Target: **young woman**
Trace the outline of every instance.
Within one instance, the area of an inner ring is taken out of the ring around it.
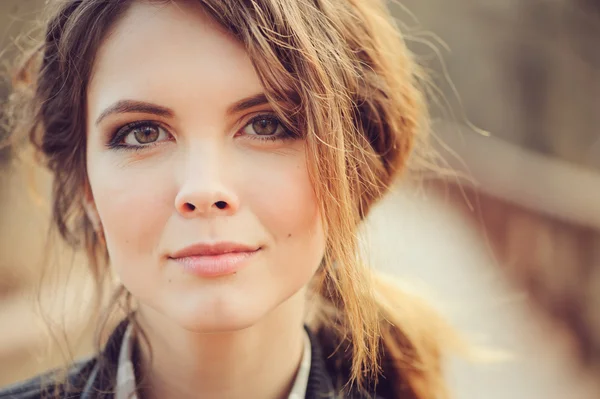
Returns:
[[[44,41],[17,72],[11,114],[15,134],[28,134],[54,177],[53,217],[55,226],[68,243],[87,250],[92,271],[100,284],[113,272],[121,283],[113,307],[123,300],[131,309],[93,359],[72,364],[62,378],[54,373],[5,389],[0,398],[114,398],[439,398],[445,396],[435,315],[376,276],[360,260],[356,235],[361,220],[390,187],[427,129],[427,115],[418,70],[382,1],[370,0],[60,0],[48,23]]]

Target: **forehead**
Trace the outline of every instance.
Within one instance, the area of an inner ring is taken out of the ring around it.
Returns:
[[[261,84],[243,45],[239,42],[208,16],[198,3],[186,1],[155,4],[144,2],[135,2],[110,33],[99,49],[88,89],[89,111],[93,113],[115,101],[122,99],[139,99],[158,102],[166,106],[173,106],[184,97],[189,104],[207,101],[207,95],[218,93],[218,99],[212,98],[213,106],[220,101],[232,102],[248,95],[253,95],[261,91]]]

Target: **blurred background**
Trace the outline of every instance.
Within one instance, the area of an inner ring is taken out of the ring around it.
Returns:
[[[398,276],[407,289],[425,296],[474,344],[505,351],[511,358],[492,362],[469,362],[457,359],[448,362],[449,378],[457,398],[574,399],[599,399],[600,395],[600,49],[600,3],[596,0],[453,0],[406,0],[391,6],[421,63],[428,69],[439,92],[431,94],[434,117],[434,144],[441,156],[439,165],[456,171],[452,174],[402,184],[375,209],[367,224],[371,260],[376,267]],[[24,378],[58,363],[56,352],[47,352],[48,338],[35,305],[36,285],[46,259],[44,249],[48,221],[49,175],[26,163],[15,163],[15,154],[9,148],[0,152],[0,386]],[[87,333],[89,326],[82,325],[76,306],[86,302],[89,288],[82,260],[67,252],[61,255],[72,270],[70,281],[58,288],[42,289],[42,300],[57,304],[46,312],[70,334]],[[5,62],[18,52],[13,39],[30,31],[44,2],[40,0],[1,0],[0,5],[0,51]],[[0,85],[0,96],[3,100],[9,91],[7,81]],[[84,340],[76,355],[90,351]]]

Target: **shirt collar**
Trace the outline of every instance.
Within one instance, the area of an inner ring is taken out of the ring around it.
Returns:
[[[136,383],[134,366],[132,360],[133,349],[135,342],[135,336],[132,324],[129,324],[126,329],[120,350],[118,360],[117,377],[115,395],[115,399],[139,399],[136,390]],[[287,399],[305,399],[307,388],[311,366],[311,360],[312,354],[310,337],[305,329],[303,337],[304,339],[303,352],[301,362],[290,393]]]

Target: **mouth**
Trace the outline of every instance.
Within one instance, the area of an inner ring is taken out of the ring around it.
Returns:
[[[173,261],[183,267],[186,272],[202,277],[216,277],[235,274],[254,257],[260,252],[262,248],[258,246],[251,246],[235,243],[214,243],[208,244],[202,243],[187,247],[173,253],[168,259]]]

